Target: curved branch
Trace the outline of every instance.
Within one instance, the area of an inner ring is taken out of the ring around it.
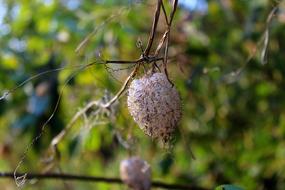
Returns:
[[[82,175],[68,174],[48,173],[43,174],[35,173],[27,173],[25,174],[21,173],[17,173],[17,176],[21,176],[25,175],[25,179],[29,180],[34,179],[42,180],[43,179],[52,179],[71,180],[84,181],[97,182],[115,184],[123,184],[123,181],[119,178],[112,178],[97,176],[88,176]],[[152,181],[152,187],[157,187],[166,189],[195,190],[209,190],[209,189],[192,185],[177,184],[163,183],[165,182],[156,181]],[[0,178],[14,178],[14,176],[13,172],[0,172]]]

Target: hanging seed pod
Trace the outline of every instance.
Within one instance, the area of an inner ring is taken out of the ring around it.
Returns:
[[[122,181],[130,187],[135,190],[150,190],[151,186],[151,170],[149,164],[145,161],[141,159],[138,157],[131,157],[131,158],[121,161],[120,166],[120,174]]]
[[[150,75],[146,75],[142,78],[133,80],[130,85],[128,93],[128,108],[131,114],[135,121],[144,132],[146,134],[150,136],[155,139],[159,139],[165,142],[169,142],[171,136],[178,124],[181,118],[181,103],[179,94],[175,87],[170,83],[164,73],[155,73]]]

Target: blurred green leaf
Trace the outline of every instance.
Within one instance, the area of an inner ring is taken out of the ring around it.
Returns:
[[[244,189],[235,185],[223,185],[216,187],[215,190],[244,190]]]

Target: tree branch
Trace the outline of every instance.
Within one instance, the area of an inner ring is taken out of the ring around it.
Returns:
[[[42,180],[43,179],[56,179],[67,180],[88,181],[97,182],[115,184],[123,184],[122,180],[119,178],[110,178],[98,176],[88,176],[82,175],[68,174],[48,173],[43,174],[35,173],[25,173],[27,174],[21,173],[17,173],[16,176],[21,176],[25,175],[25,179],[29,180],[34,179]],[[166,189],[195,190],[209,190],[209,189],[192,185],[177,184],[163,183],[165,182],[156,181],[152,181],[152,187],[157,187]],[[14,176],[13,172],[0,172],[0,178],[14,178]]]

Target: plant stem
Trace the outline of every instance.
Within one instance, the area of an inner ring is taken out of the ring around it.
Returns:
[[[25,180],[32,179],[42,180],[45,179],[56,179],[67,180],[88,181],[97,182],[115,184],[123,184],[123,181],[119,178],[113,178],[97,176],[76,175],[74,174],[66,174],[60,173],[62,174],[54,173],[47,173],[43,174],[35,173],[27,173],[25,174],[21,173],[17,173],[16,176],[21,176],[25,175]],[[209,190],[209,189],[192,185],[178,184],[173,184],[157,181],[152,181],[152,187],[157,187],[166,189],[170,189],[191,190]],[[14,178],[14,176],[13,172],[0,172],[0,178]]]

